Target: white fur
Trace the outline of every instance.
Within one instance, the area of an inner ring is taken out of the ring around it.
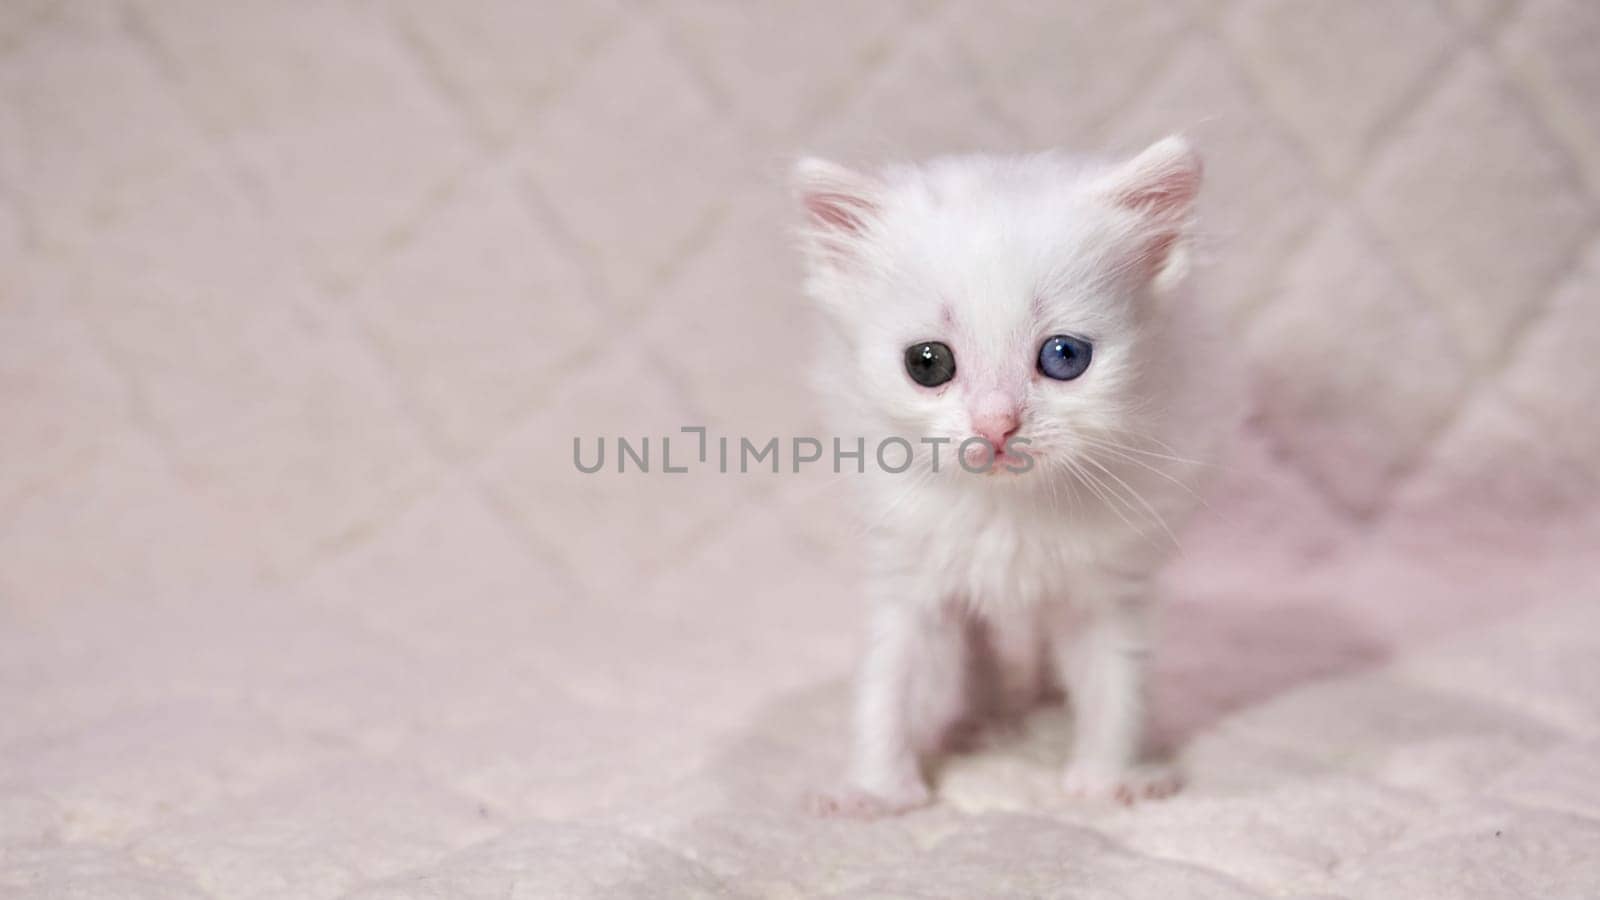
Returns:
[[[1194,505],[1202,466],[1227,422],[1226,350],[1215,344],[1212,311],[1188,297],[1187,274],[1200,163],[1183,139],[1169,138],[1120,166],[1056,155],[946,158],[866,175],[813,159],[796,167],[796,190],[806,210],[807,289],[831,323],[819,375],[840,435],[906,438],[918,449],[917,464],[907,473],[860,476],[872,543],[872,638],[859,686],[850,788],[828,808],[870,813],[907,809],[930,799],[921,767],[947,728],[970,711],[971,624],[982,622],[1002,663],[1002,691],[1010,707],[1031,705],[1048,682],[1042,660],[1049,657],[1076,710],[1076,738],[1064,785],[1074,792],[1130,798],[1173,790],[1171,774],[1141,764],[1151,576],[1175,547],[1174,531]],[[972,435],[980,406],[1011,403],[1035,467],[1027,473],[970,474],[957,464],[954,447]],[[1093,340],[1092,365],[1069,383],[1046,378],[1035,369],[1041,343],[1060,332]],[[927,339],[946,342],[956,354],[957,377],[935,390],[913,383],[902,366],[905,348]],[[932,473],[932,449],[921,438],[949,438]]]

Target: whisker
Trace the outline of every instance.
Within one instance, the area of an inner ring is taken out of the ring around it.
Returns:
[[[1060,486],[1057,478],[1047,478],[1052,502],[1052,512],[1060,513],[1062,505],[1060,493]],[[1068,480],[1066,486],[1068,491],[1067,508],[1075,510],[1077,503],[1072,481]]]
[[[1177,451],[1168,444],[1153,436],[1123,428],[1110,429],[1138,441],[1146,441],[1168,452],[1164,454],[1143,448],[1119,444],[1122,449],[1152,457],[1189,465],[1206,467],[1233,474],[1257,477],[1255,473],[1212,461],[1190,458],[1177,455]],[[1077,435],[1080,439],[1084,435]]]
[[[1217,466],[1217,464],[1201,460],[1153,451],[1149,449],[1112,441],[1104,437],[1095,437],[1087,435],[1079,434],[1078,438],[1084,440],[1098,440],[1126,451],[1149,457],[1187,465],[1206,466]]]
[[[1076,462],[1064,460],[1078,475],[1086,487],[1100,499],[1102,504],[1112,511],[1127,525],[1147,540],[1151,539],[1147,533],[1124,513],[1123,507],[1127,506],[1130,512],[1133,508],[1128,505],[1126,500],[1115,494],[1107,485],[1091,472],[1078,466]],[[1112,497],[1117,497],[1119,502],[1113,502]]]
[[[1126,462],[1140,467],[1163,478],[1187,492],[1203,505],[1209,506],[1207,500],[1192,487],[1170,473],[1128,454],[1122,451],[1132,449],[1086,436],[1080,436],[1081,440],[1097,449],[1110,453]]]
[[[1123,479],[1091,455],[1087,454],[1082,458],[1111,478],[1145,509],[1166,534],[1176,548],[1181,551],[1181,543],[1162,517],[1156,510],[1152,504]]]

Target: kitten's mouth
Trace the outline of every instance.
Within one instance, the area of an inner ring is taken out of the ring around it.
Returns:
[[[1031,457],[1001,451],[997,453],[987,473],[992,476],[997,474],[1010,475],[1019,475],[1031,467]]]
[[[963,466],[968,473],[992,476],[1015,476],[1023,474],[1032,468],[1037,462],[1032,454],[1009,451],[1003,449],[991,451],[990,448],[974,446],[967,451]]]

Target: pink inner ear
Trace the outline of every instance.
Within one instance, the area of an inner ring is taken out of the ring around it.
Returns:
[[[1119,204],[1137,211],[1161,217],[1186,214],[1199,190],[1201,175],[1197,164],[1187,165],[1182,163],[1138,172],[1132,183],[1124,183],[1114,195]]]
[[[866,216],[872,212],[873,205],[863,198],[848,194],[826,191],[807,192],[803,198],[804,205],[811,217],[820,225],[833,229],[857,233],[863,230]]]
[[[1138,278],[1146,280],[1153,278],[1161,272],[1181,237],[1181,229],[1175,217],[1147,230],[1135,237],[1126,254],[1123,264],[1128,270],[1137,273]]]
[[[1177,173],[1156,182],[1144,185],[1124,193],[1117,198],[1123,205],[1156,213],[1174,212],[1187,206],[1195,195],[1199,180],[1185,173]]]
[[[1161,271],[1187,226],[1200,187],[1202,172],[1200,159],[1182,138],[1169,138],[1155,144],[1112,175],[1107,186],[1109,198],[1115,203],[1137,214],[1142,221],[1137,245],[1128,261],[1146,277],[1152,277]]]
[[[1120,205],[1157,219],[1175,219],[1187,216],[1200,188],[1202,167],[1200,159],[1183,139],[1174,137],[1157,142],[1111,176],[1110,196]]]

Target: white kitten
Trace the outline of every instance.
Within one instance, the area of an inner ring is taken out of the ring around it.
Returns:
[[[980,622],[1001,662],[1002,699],[1011,711],[1029,707],[1059,678],[1076,710],[1075,739],[1063,786],[1074,794],[1131,800],[1175,790],[1175,773],[1140,760],[1152,576],[1177,542],[1170,534],[1196,502],[1197,462],[1226,427],[1230,396],[1207,310],[1189,300],[1185,286],[1201,164],[1187,142],[1174,136],[1119,166],[1056,155],[946,158],[866,176],[820,160],[803,160],[795,170],[796,190],[806,212],[807,289],[831,322],[821,376],[839,434],[868,437],[868,454],[887,435],[908,441],[917,456],[904,475],[876,470],[861,478],[871,524],[872,639],[860,681],[849,786],[823,803],[828,810],[874,815],[913,808],[931,799],[920,765],[969,708],[972,623]],[[980,445],[958,446],[976,436],[1002,448],[985,474],[970,473],[989,459]]]

